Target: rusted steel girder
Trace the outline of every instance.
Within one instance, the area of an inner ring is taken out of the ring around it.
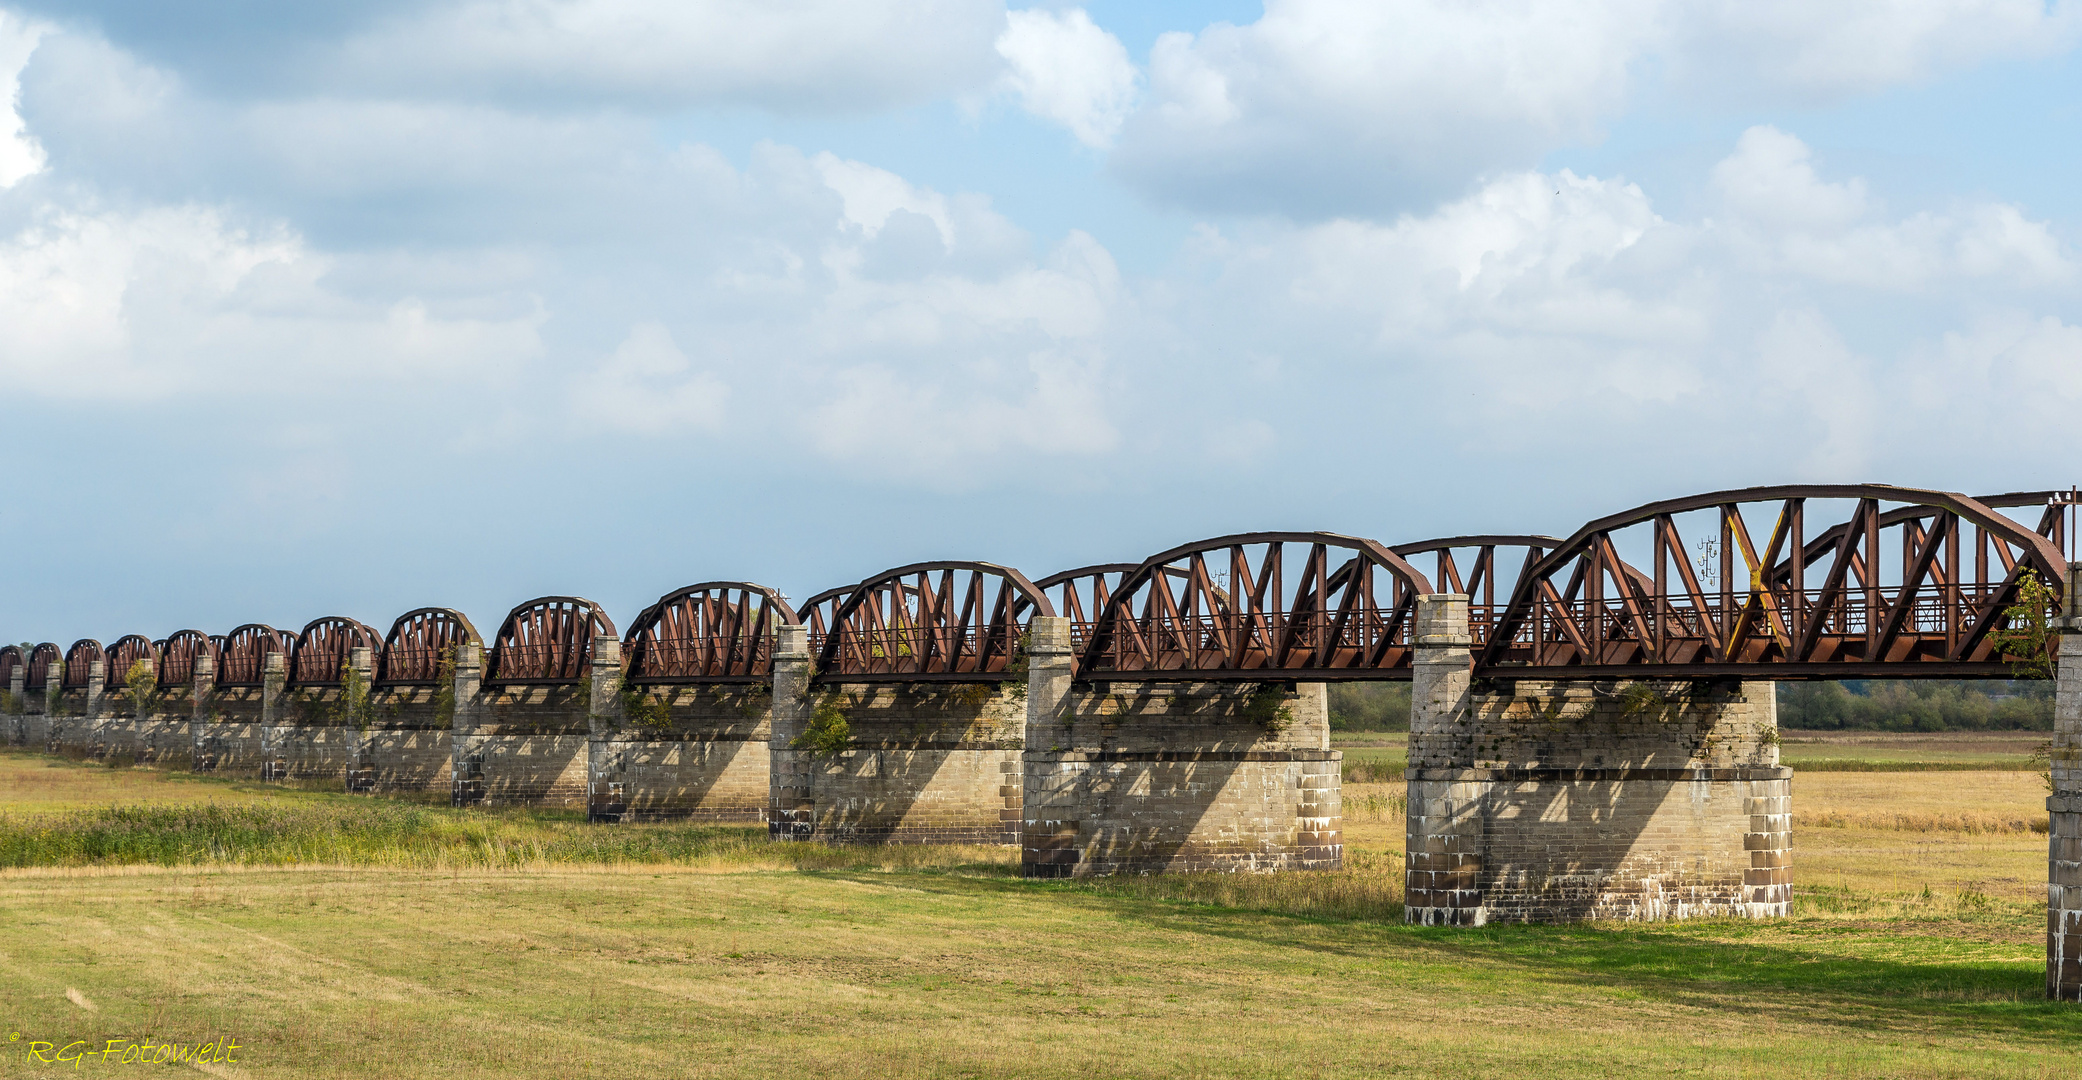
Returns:
[[[140,635],[125,635],[106,648],[106,679],[111,686],[126,682],[131,667],[140,660],[151,661],[156,674],[158,650],[151,640]]]
[[[1061,572],[1036,581],[1036,587],[1045,594],[1051,595],[1057,615],[1070,619],[1072,649],[1080,651],[1089,639],[1092,627],[1122,580],[1138,568],[1137,563],[1113,563],[1087,566]]]
[[[2050,539],[1962,494],[1876,485],[1800,485],[1726,491],[1655,503],[1590,523],[1533,567],[1487,632],[1476,662],[1479,674],[1500,676],[1565,669],[1574,676],[1663,674],[1696,677],[1837,678],[1871,676],[2003,676],[2008,670],[1990,640],[2027,569],[2059,588],[2061,555]],[[1676,518],[1703,510],[1714,523],[1696,566]],[[1846,520],[1827,522],[1809,541],[1808,502],[1839,500],[1853,505]],[[1646,575],[1618,559],[1621,547],[1644,547],[1653,553]],[[1773,514],[1769,533],[1753,533],[1748,522]]]
[[[28,662],[28,657],[18,645],[0,646],[0,687],[11,686],[15,674],[19,671],[26,677]]]
[[[414,609],[398,617],[385,637],[377,662],[375,684],[386,686],[413,685],[435,685],[452,676],[457,648],[467,644],[482,645],[481,638],[468,618],[459,611],[437,607]]]
[[[66,652],[64,674],[61,686],[66,689],[85,688],[89,683],[89,664],[98,661],[104,662],[104,672],[106,672],[106,651],[98,640],[82,639],[73,644]]]
[[[192,686],[197,658],[203,655],[217,656],[213,638],[197,630],[185,628],[154,644],[158,653],[158,685],[163,688]]]
[[[1040,588],[1015,569],[985,562],[950,561],[919,563],[886,571],[845,589],[822,593],[808,604],[812,653],[817,657],[816,679],[828,681],[865,682],[943,681],[1001,682],[1014,663],[1028,617],[1056,614]]]
[[[35,645],[30,654],[25,679],[25,689],[41,691],[47,688],[49,675],[52,667],[62,664],[62,654],[58,646],[50,641]]]
[[[625,637],[623,648],[624,671],[629,682],[647,684],[681,684],[761,681],[771,675],[775,632],[779,626],[798,622],[796,612],[776,590],[746,582],[714,581],[687,586],[668,594],[640,613]]]
[[[1104,606],[1080,655],[1077,679],[1096,681],[1143,679],[1318,680],[1408,677],[1409,635],[1417,595],[1432,592],[1431,581],[1399,555],[1375,541],[1329,533],[1244,533],[1188,544],[1154,556],[1123,577]],[[1286,550],[1290,545],[1307,550],[1289,576]]]
[[[247,624],[236,628],[221,639],[211,638],[217,650],[217,685],[232,687],[256,687],[264,684],[266,656],[276,653],[292,653],[297,635],[262,624]]]
[[[513,608],[500,626],[485,667],[485,685],[524,684],[572,684],[589,678],[595,636],[619,637],[613,623],[596,603],[579,597],[553,596],[537,598]]]
[[[379,648],[381,640],[374,629],[352,618],[333,616],[311,621],[294,638],[288,666],[288,683],[301,686],[338,686],[342,679],[342,669],[349,661],[351,649],[358,647]]]

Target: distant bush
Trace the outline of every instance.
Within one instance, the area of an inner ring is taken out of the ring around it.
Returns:
[[[1779,683],[1777,690],[1780,727],[1819,730],[1942,731],[2052,730],[2053,683],[2042,680],[1992,681],[1907,680],[1901,681],[1866,680],[1841,682]]]
[[[1406,682],[1329,683],[1329,725],[1333,731],[1408,731],[1412,698],[1410,684]]]

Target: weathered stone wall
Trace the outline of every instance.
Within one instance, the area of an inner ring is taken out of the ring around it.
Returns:
[[[453,754],[450,732],[452,715],[443,715],[442,694],[437,687],[398,686],[375,688],[370,697],[372,720],[366,731],[357,733],[350,758],[348,790],[366,793],[450,791]]]
[[[2057,658],[2054,733],[2050,755],[2052,790],[2047,802],[2049,817],[2049,847],[2046,986],[2049,999],[2073,1001],[2082,1000],[2082,563],[2070,567]]]
[[[1442,608],[1455,598],[1428,598],[1420,615],[1419,640],[1461,656],[1457,681],[1448,663],[1427,674],[1420,659],[1410,746],[1406,912],[1412,922],[1465,925],[1498,921],[1561,922],[1591,919],[1672,919],[1706,915],[1783,916],[1790,904],[1790,770],[1778,766],[1775,697],[1771,683],[1522,680],[1472,687],[1466,679],[1465,600],[1457,625]]]
[[[778,730],[770,745],[775,788],[786,789],[785,838],[853,842],[1017,843],[1019,825],[1019,769],[1024,726],[1024,688],[995,684],[910,683],[818,685],[801,704],[805,723],[821,708],[834,708],[844,715],[851,734],[851,748],[833,755],[788,746],[794,736]]]
[[[1340,753],[1328,749],[1327,689],[1316,683],[1290,687],[1249,683],[1130,682],[1073,686],[1068,620],[1040,616],[1031,622],[1022,807],[1023,872],[1029,876],[1056,877],[1132,873],[1336,868],[1342,863]]]
[[[1028,732],[1034,743],[1024,762],[1024,865],[1029,876],[1080,876],[1133,873],[1336,868],[1341,862],[1340,753],[1328,749],[1327,689],[1320,684],[1302,684],[1291,691],[1249,683],[1115,683],[1104,689],[1074,689],[1050,726]]]
[[[468,694],[463,683],[473,670],[459,659],[456,722],[451,746],[458,803],[523,804],[584,808],[587,799],[590,685],[510,685]]]
[[[590,754],[593,792],[590,817],[605,821],[678,819],[755,824],[764,820],[770,793],[769,777],[772,695],[769,684],[646,687],[644,695],[664,706],[667,714],[649,727],[623,722],[597,723]]]

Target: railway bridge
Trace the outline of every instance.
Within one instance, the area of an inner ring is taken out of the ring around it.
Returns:
[[[0,649],[11,740],[284,777],[334,777],[354,792],[447,786],[456,804],[532,801],[584,805],[598,822],[680,817],[765,824],[774,840],[1017,842],[1029,876],[1330,868],[1341,864],[1340,755],[1329,748],[1326,683],[1356,680],[1411,681],[1406,917],[1431,924],[1785,914],[1792,892],[1791,771],[1778,763],[1774,682],[1850,678],[2008,678],[2030,653],[2059,658],[2049,859],[2048,994],[2082,996],[2082,579],[2074,560],[2074,492],[1981,496],[1868,484],[1755,487],[1658,502],[1590,522],[1568,535],[1473,535],[1394,544],[1326,532],[1264,532],[1211,538],[1133,561],[1083,567],[1039,578],[990,562],[940,561],[896,567],[795,603],[770,586],[715,579],[670,591],[621,630],[597,603],[550,595],[514,607],[486,640],[462,612],[430,606],[400,615],[387,631],[338,615],[287,632],[264,625]]]

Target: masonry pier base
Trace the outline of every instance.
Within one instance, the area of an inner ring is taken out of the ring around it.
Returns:
[[[1526,680],[1471,683],[1466,597],[1445,594],[1420,599],[1408,784],[1406,919],[1429,925],[1481,925],[1492,922],[1556,923],[1593,919],[1659,920],[1706,916],[1769,917],[1787,915],[1791,899],[1790,770],[1778,765],[1775,695],[1767,682]]]

